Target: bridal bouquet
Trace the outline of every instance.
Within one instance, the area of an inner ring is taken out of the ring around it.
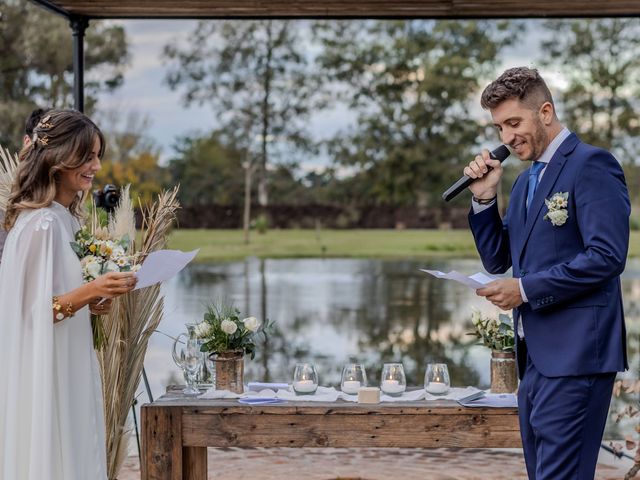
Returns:
[[[75,235],[75,241],[71,242],[71,246],[81,262],[83,278],[85,282],[89,282],[108,272],[126,272],[139,270],[140,266],[136,264],[137,255],[128,255],[130,240],[126,234],[121,238],[110,238],[106,228],[97,228],[92,234],[87,227],[83,226]],[[105,346],[106,336],[101,317],[92,314],[91,318],[94,346],[95,350],[100,350]]]

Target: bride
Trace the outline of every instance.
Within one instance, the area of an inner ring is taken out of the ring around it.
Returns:
[[[134,289],[136,281],[134,273],[109,273],[83,285],[80,262],[70,245],[83,217],[82,204],[99,168],[105,145],[103,135],[91,120],[79,112],[67,110],[51,110],[36,126],[31,143],[20,151],[20,160],[6,210],[5,227],[9,232],[0,264],[0,403],[0,480],[106,480],[106,457],[101,385],[96,355],[93,349],[89,312],[104,314],[110,309],[110,300],[99,304],[101,298],[110,299]]]

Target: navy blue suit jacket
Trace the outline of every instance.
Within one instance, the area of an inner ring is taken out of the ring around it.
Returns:
[[[514,277],[520,278],[528,301],[514,310],[515,329],[519,321],[523,322],[527,350],[538,371],[548,377],[569,376],[621,371],[627,368],[626,339],[620,278],[624,268],[628,249],[630,204],[623,172],[618,162],[609,152],[582,142],[572,133],[560,146],[549,163],[539,184],[528,213],[525,208],[529,170],[523,171],[514,184],[505,217],[501,219],[496,204],[477,214],[470,213],[469,222],[485,269],[491,273],[505,273],[511,266]],[[568,219],[562,226],[555,226],[548,220],[543,219],[548,210],[544,200],[559,192],[568,192]],[[516,341],[519,364],[523,362],[523,343]]]

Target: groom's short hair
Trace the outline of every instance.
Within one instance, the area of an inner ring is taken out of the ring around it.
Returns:
[[[515,67],[507,70],[494,81],[487,86],[483,92],[481,98],[481,105],[483,109],[493,109],[503,102],[510,99],[517,99],[531,109],[536,110],[546,102],[550,102],[555,107],[551,93],[545,82],[540,75],[537,69],[525,67]]]

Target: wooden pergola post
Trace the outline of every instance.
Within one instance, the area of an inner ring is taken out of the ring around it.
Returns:
[[[84,38],[86,29],[89,24],[88,18],[76,15],[70,17],[70,26],[72,30],[73,40],[73,59],[74,81],[74,106],[77,111],[84,112]]]

